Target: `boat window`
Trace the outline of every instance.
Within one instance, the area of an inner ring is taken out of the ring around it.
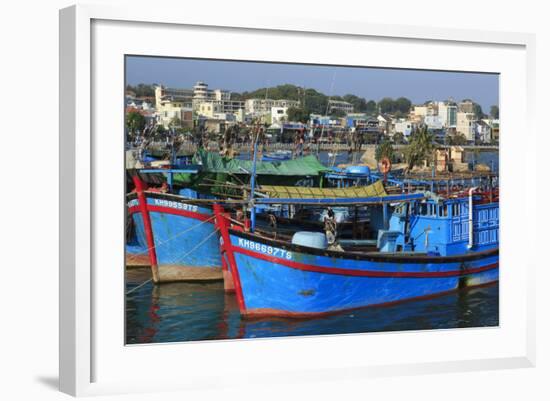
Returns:
[[[456,204],[456,203],[452,205],[452,216],[454,217],[459,216],[459,204]]]
[[[439,205],[438,209],[440,218],[441,217],[446,217],[447,215],[447,206],[445,205]]]
[[[422,215],[426,215],[427,213],[427,207],[428,205],[424,203],[420,205],[420,210],[419,214]]]

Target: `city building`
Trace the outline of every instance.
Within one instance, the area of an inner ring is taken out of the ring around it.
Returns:
[[[222,108],[220,103],[216,102],[203,101],[203,102],[197,104],[198,108],[197,111],[198,115],[213,118],[215,114],[221,113],[222,112]]]
[[[408,120],[404,120],[396,122],[395,121],[393,128],[393,134],[398,133],[402,133],[406,139],[409,137],[413,131],[415,127],[415,125],[412,121]]]
[[[384,114],[379,114],[377,117],[378,122],[379,132],[383,134],[388,135],[392,132],[393,132],[393,120],[391,116]]]
[[[218,89],[211,90],[205,82],[199,81],[190,89],[169,88],[164,86],[157,86],[155,89],[155,103],[157,110],[161,110],[165,105],[164,110],[179,107],[190,109],[197,113],[207,113],[206,116],[210,116],[214,113],[238,113],[239,110],[244,109],[244,101],[231,100],[231,92]],[[168,103],[174,103],[171,107]],[[203,106],[205,104],[211,107]]]
[[[185,106],[188,106],[187,102],[165,101],[160,104],[156,111],[159,125],[160,124],[167,128],[173,126],[185,128],[189,128],[193,127],[193,115],[192,108]]]
[[[428,116],[434,116],[438,114],[438,104],[434,102],[430,102],[423,105],[419,105],[413,106],[412,111],[413,116],[415,117],[424,118]]]
[[[476,137],[476,126],[475,117],[474,113],[468,112],[457,112],[456,132],[465,136],[468,141],[475,141]]]
[[[192,108],[193,100],[194,93],[192,89],[187,89],[169,88],[161,85],[155,87],[155,108],[158,110],[163,103],[170,102],[174,102],[183,104],[187,108]]]
[[[141,114],[145,119],[146,125],[149,125],[155,122],[155,115],[153,111],[144,109],[139,107],[127,106],[125,109],[126,114],[130,113],[132,112]]]
[[[491,135],[490,140],[493,141],[498,141],[499,139],[499,119],[483,119],[482,121],[488,125],[491,129]]]
[[[479,120],[481,121],[476,121],[476,136],[479,141],[483,143],[490,143],[492,138],[492,129],[490,125],[486,122],[483,120]]]
[[[271,123],[274,124],[279,124],[288,121],[288,117],[287,113],[288,107],[272,107],[271,110]]]
[[[354,111],[353,105],[350,103],[345,101],[335,100],[329,100],[328,103],[328,114],[332,114],[336,111],[340,111],[346,113],[346,114],[351,113]]]
[[[438,102],[438,114],[442,120],[444,125],[446,128],[451,127],[455,127],[457,124],[457,116],[458,108],[455,102],[449,101],[443,102]]]
[[[243,101],[235,100],[231,100],[231,92],[218,89],[211,90],[205,82],[198,81],[193,88],[193,108],[196,112],[200,112],[201,108],[204,110],[217,110],[216,113],[237,113],[239,110],[244,109],[245,105]],[[201,105],[206,104],[211,106],[209,108]]]
[[[300,102],[295,100],[281,99],[277,100],[269,99],[251,98],[253,99],[248,99],[244,102],[244,106],[246,113],[255,115],[270,114],[273,107],[299,108]]]
[[[346,121],[345,125],[348,127],[356,127],[361,125],[365,125],[368,119],[367,115],[363,113],[348,113],[346,117]]]
[[[428,128],[429,129],[435,129],[440,130],[444,128],[444,124],[445,124],[444,120],[438,115],[429,115],[431,116],[426,116],[424,119],[424,123]]]
[[[458,110],[459,112],[468,113],[474,113],[475,111],[475,105],[473,101],[469,99],[466,99],[464,100],[458,104]]]

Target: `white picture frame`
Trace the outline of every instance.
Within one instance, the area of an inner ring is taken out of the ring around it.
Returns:
[[[384,41],[385,45],[404,43],[411,46],[434,45],[444,54],[446,46],[459,51],[477,50],[481,55],[491,48],[495,57],[509,58],[510,64],[489,71],[502,73],[508,68],[500,87],[502,126],[501,156],[505,164],[514,152],[517,161],[527,160],[527,146],[505,132],[523,127],[528,142],[534,143],[535,133],[531,124],[534,107],[534,34],[478,31],[291,18],[251,18],[247,15],[227,17],[211,10],[206,21],[200,13],[181,15],[162,8],[117,8],[106,6],[77,5],[61,10],[60,15],[60,390],[73,395],[85,395],[175,389],[204,389],[208,386],[242,386],[221,362],[217,372],[209,373],[200,365],[186,371],[185,378],[149,374],[146,381],[128,367],[128,375],[121,373],[122,363],[165,361],[169,367],[171,355],[186,355],[186,361],[196,361],[197,354],[225,355],[224,360],[238,355],[242,361],[233,366],[238,374],[246,373],[258,383],[289,382],[300,372],[300,380],[324,380],[351,376],[357,379],[383,375],[412,374],[535,366],[534,312],[534,252],[526,252],[523,256],[515,255],[511,245],[520,238],[517,228],[535,231],[534,208],[528,207],[526,196],[513,191],[514,184],[521,188],[533,187],[534,177],[528,174],[525,163],[519,163],[514,170],[505,166],[501,169],[502,197],[506,206],[502,207],[501,265],[522,265],[522,272],[501,267],[501,314],[514,313],[515,318],[505,319],[498,329],[419,332],[278,339],[125,347],[122,339],[111,339],[100,327],[123,325],[123,315],[116,321],[124,291],[115,284],[102,287],[102,299],[98,301],[96,291],[107,282],[108,274],[97,270],[98,261],[109,258],[122,266],[123,259],[105,249],[98,232],[104,224],[100,220],[118,221],[123,214],[123,199],[119,192],[113,195],[120,203],[110,211],[97,196],[112,196],[108,188],[116,188],[117,181],[108,182],[101,179],[113,165],[107,160],[122,164],[124,142],[113,133],[112,139],[94,136],[94,131],[103,126],[97,95],[105,90],[92,85],[93,79],[102,79],[102,63],[112,62],[102,53],[105,35],[110,35],[112,53],[119,64],[121,32],[147,31],[147,37],[154,37],[156,30],[186,29],[208,34],[240,35],[244,42],[257,35],[267,38],[289,38],[294,41],[337,40],[345,46],[354,41]],[[360,359],[361,354],[337,357],[344,342],[355,345],[392,341],[417,346],[416,340],[435,344],[443,337],[452,339],[464,356],[420,359],[412,353],[400,359],[387,354],[372,355],[371,360]],[[255,355],[271,355],[292,352],[310,356],[322,346],[332,364],[321,361],[299,364],[286,370],[283,360],[272,359],[271,365],[249,366]],[[216,58],[230,58],[240,50],[230,49],[223,52],[213,46],[187,55]],[[466,64],[444,60],[433,69],[470,70]],[[174,43],[164,43],[158,54],[178,56],[181,51]],[[388,61],[393,68],[423,68],[419,63]],[[483,337],[483,341],[495,343],[495,348],[465,349]],[[118,118],[111,121],[114,128],[123,121],[121,105]],[[119,100],[106,97],[100,99],[111,107]],[[121,352],[110,352],[108,344],[119,344]],[[513,105],[518,108],[514,116],[506,115]],[[113,80],[119,79],[123,72],[115,69]],[[483,61],[468,60],[474,67]],[[257,59],[269,56],[256,52]],[[517,305],[512,312],[506,306]],[[141,44],[146,49],[145,39]]]

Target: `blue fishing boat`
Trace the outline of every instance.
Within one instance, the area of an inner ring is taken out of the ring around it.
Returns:
[[[226,255],[232,276],[241,314],[246,317],[280,316],[285,317],[314,317],[367,306],[390,304],[407,300],[429,297],[469,287],[497,282],[499,261],[498,250],[498,202],[488,202],[486,197],[474,194],[472,189],[467,197],[441,199],[421,193],[379,196],[368,198],[326,199],[269,198],[257,199],[257,203],[300,203],[312,205],[357,204],[370,206],[372,239],[329,244],[329,236],[321,232],[300,232],[289,238],[273,237],[260,231],[252,232],[230,222],[220,205],[215,206],[217,224],[223,240],[221,248]]]
[[[134,220],[136,242],[147,251],[154,282],[189,281],[202,281],[219,280],[223,279],[221,259],[218,252],[211,252],[218,248],[218,239],[215,228],[212,208],[198,203],[192,199],[179,195],[158,192],[144,191],[140,179],[136,178],[136,191],[127,195],[128,217]]]

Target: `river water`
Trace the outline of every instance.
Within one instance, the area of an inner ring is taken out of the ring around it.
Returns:
[[[235,296],[224,292],[222,282],[205,284],[175,283],[156,285],[149,282],[126,296],[126,344],[135,344],[228,339],[374,332],[499,326],[499,291],[498,284],[453,293],[425,300],[411,301],[389,306],[365,308],[321,318],[307,319],[286,319],[278,318],[255,320],[244,320],[240,318]],[[129,291],[150,278],[149,269],[134,269],[127,272],[126,290]]]

